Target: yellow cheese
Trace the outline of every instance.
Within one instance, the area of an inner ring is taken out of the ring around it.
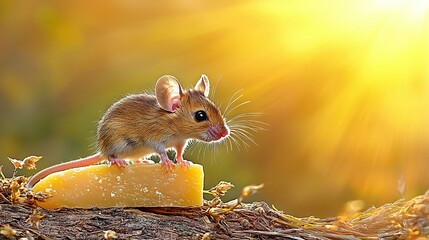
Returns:
[[[182,207],[199,206],[203,205],[203,181],[204,175],[202,166],[194,163],[190,167],[174,166],[171,172],[167,172],[166,169],[159,164],[132,164],[120,169],[118,166],[97,165],[67,170],[49,175],[37,183],[33,188],[34,192],[44,191],[54,196],[48,199],[44,202],[39,202],[40,206],[46,209],[53,209],[62,207],[75,208],[89,208],[96,207],[100,208],[117,207],[143,207],[166,206],[178,206]]]

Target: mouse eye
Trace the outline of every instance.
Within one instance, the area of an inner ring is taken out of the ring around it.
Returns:
[[[201,110],[198,111],[194,113],[194,118],[196,122],[199,122],[208,120],[208,117],[205,111]]]

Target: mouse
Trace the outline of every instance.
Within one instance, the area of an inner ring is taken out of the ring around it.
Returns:
[[[124,167],[128,164],[126,160],[137,162],[145,156],[159,154],[161,164],[169,172],[175,164],[167,157],[167,148],[176,150],[175,160],[179,166],[190,167],[191,162],[183,159],[184,150],[191,139],[202,141],[207,143],[221,141],[229,135],[230,130],[219,108],[208,98],[210,87],[209,78],[203,73],[201,77],[197,82],[194,88],[184,90],[180,83],[174,76],[164,75],[157,80],[154,94],[145,93],[128,95],[113,104],[103,115],[97,126],[97,150],[95,154],[84,158],[63,163],[49,167],[39,172],[29,179],[27,187],[31,189],[38,181],[50,174],[69,169],[93,165],[104,160],[108,160],[109,164]]]

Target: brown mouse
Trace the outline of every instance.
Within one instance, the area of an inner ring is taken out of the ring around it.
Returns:
[[[97,133],[98,152],[92,156],[60,164],[44,169],[32,177],[27,184],[29,188],[33,187],[39,180],[52,173],[69,169],[91,165],[106,159],[112,164],[122,167],[126,165],[125,159],[134,161],[150,154],[157,153],[161,159],[160,163],[169,171],[174,163],[167,156],[166,149],[172,148],[176,149],[176,162],[182,166],[189,166],[190,162],[183,159],[183,152],[191,138],[207,142],[218,141],[227,136],[230,131],[218,107],[208,99],[209,89],[209,79],[203,74],[193,89],[184,90],[176,78],[169,75],[163,76],[157,80],[154,95],[146,94],[137,94],[127,96],[113,104],[106,112],[99,122]]]

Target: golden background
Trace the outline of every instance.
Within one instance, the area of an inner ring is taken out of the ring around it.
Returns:
[[[57,163],[92,154],[97,120],[111,104],[127,94],[153,90],[156,79],[165,74],[175,75],[185,88],[194,85],[202,73],[207,74],[213,87],[218,83],[214,101],[224,107],[234,93],[242,88],[243,97],[237,102],[252,101],[235,110],[231,116],[246,112],[260,112],[263,116],[252,118],[267,123],[266,130],[253,134],[256,145],[248,141],[250,148],[244,150],[244,144],[231,150],[220,144],[213,153],[211,147],[187,151],[186,158],[205,165],[207,189],[221,180],[232,181],[238,190],[227,195],[233,199],[244,185],[265,183],[265,187],[250,200],[263,200],[288,213],[300,216],[330,216],[339,213],[345,202],[361,198],[368,207],[399,199],[403,191],[399,186],[406,185],[405,198],[421,194],[429,187],[429,2],[422,0],[295,1],[161,1],[122,0],[118,1],[64,1],[58,2],[34,1],[0,1],[0,161],[9,177],[12,167],[5,157],[23,158],[28,155],[41,155],[45,157],[38,165],[38,169]]]

